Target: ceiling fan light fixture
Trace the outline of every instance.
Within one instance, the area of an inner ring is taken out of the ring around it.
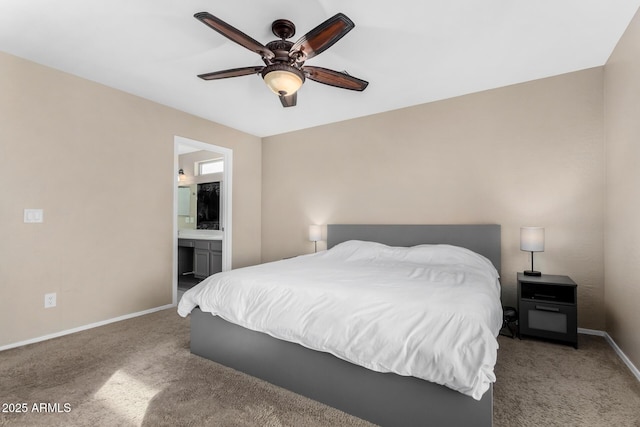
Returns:
[[[276,95],[283,96],[287,96],[292,95],[298,91],[304,82],[305,78],[303,72],[297,68],[286,64],[273,64],[264,68],[261,74],[265,83]]]

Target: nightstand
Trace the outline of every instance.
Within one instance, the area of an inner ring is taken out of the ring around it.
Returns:
[[[518,308],[519,318],[519,329],[520,335],[554,340],[573,345],[577,350],[577,284],[567,276],[554,275],[530,276],[518,272],[517,277]]]

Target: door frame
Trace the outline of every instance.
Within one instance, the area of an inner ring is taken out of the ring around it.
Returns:
[[[177,294],[178,290],[177,269],[178,227],[178,183],[177,179],[179,166],[178,159],[178,149],[180,145],[186,145],[201,150],[214,152],[223,156],[224,163],[222,189],[222,229],[223,234],[222,247],[222,271],[232,270],[232,192],[233,150],[229,148],[203,142],[175,135],[174,138],[174,165],[172,173],[173,193],[173,305],[177,304]]]

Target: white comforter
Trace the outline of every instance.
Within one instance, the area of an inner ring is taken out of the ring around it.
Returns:
[[[409,248],[391,247],[372,242],[348,241],[324,252],[215,274],[185,293],[178,306],[178,314],[186,316],[197,306],[230,322],[317,350],[326,352],[372,370],[416,377],[444,385],[479,400],[495,379],[494,371],[498,345],[496,338],[502,324],[502,315],[498,274],[489,260],[467,249],[445,245],[422,245]]]

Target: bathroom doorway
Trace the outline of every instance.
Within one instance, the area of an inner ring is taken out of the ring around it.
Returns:
[[[178,235],[180,227],[178,222],[180,181],[179,177],[180,165],[179,160],[181,155],[202,151],[211,153],[211,158],[222,158],[223,166],[220,184],[220,199],[221,218],[219,228],[222,233],[222,272],[232,269],[232,180],[233,154],[231,149],[178,136],[174,136],[174,191],[173,216],[174,220],[173,235],[173,304],[177,303],[179,299],[178,280]]]

